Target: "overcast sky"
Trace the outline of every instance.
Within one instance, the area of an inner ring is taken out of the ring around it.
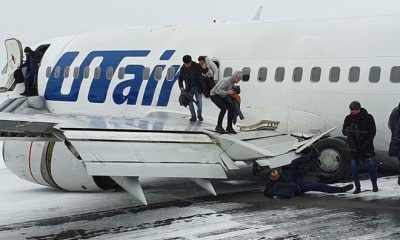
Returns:
[[[387,15],[400,14],[393,5],[400,4],[399,0],[268,0],[156,0],[148,0],[144,1],[132,0],[71,0],[65,1],[43,0],[24,0],[12,1],[3,0],[1,4],[0,23],[0,40],[3,41],[8,38],[18,38],[24,46],[30,45],[53,37],[102,29],[126,27],[178,24],[209,23],[214,19],[221,21],[245,21],[252,18],[259,6],[263,5],[264,9],[261,20],[302,19],[311,18],[327,18],[341,16],[378,15]],[[0,45],[0,69],[6,63],[4,44]]]

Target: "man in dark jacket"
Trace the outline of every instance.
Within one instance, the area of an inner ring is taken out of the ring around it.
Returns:
[[[25,63],[20,66],[20,68],[25,67],[26,67],[26,72],[24,81],[25,85],[25,91],[19,95],[27,96],[29,95],[31,86],[37,83],[37,77],[39,64],[38,59],[35,53],[31,48],[27,47],[23,50],[26,55],[26,59]]]
[[[203,70],[199,64],[192,61],[191,55],[185,55],[182,60],[184,64],[181,66],[180,71],[178,82],[181,91],[188,91],[188,98],[191,99],[195,96],[197,102],[197,118],[196,113],[194,106],[193,101],[190,101],[189,106],[190,111],[191,115],[190,121],[197,121],[195,120],[203,121],[202,112],[202,96],[201,75],[204,70],[204,72],[208,71],[207,69]],[[185,83],[185,86],[182,84]]]
[[[394,109],[391,114],[389,118],[388,126],[391,131],[392,135],[390,144],[389,149],[389,156],[393,157],[397,157],[399,161],[399,175],[400,173],[400,104],[399,102],[399,106]],[[398,179],[398,183],[400,186],[400,175]]]
[[[350,110],[350,114],[345,118],[342,131],[344,136],[347,136],[347,145],[351,155],[351,168],[354,181],[356,188],[353,194],[357,194],[361,192],[361,188],[358,171],[358,166],[360,161],[367,160],[369,168],[370,180],[371,180],[374,192],[378,192],[377,179],[377,163],[375,156],[373,141],[376,134],[376,128],[373,116],[368,113],[366,109],[361,108],[361,104],[357,101],[353,101],[349,106]]]
[[[352,183],[342,187],[338,187],[325,184],[314,181],[306,181],[300,169],[300,166],[309,161],[316,155],[313,153],[308,153],[292,161],[290,165],[282,168],[282,170],[273,170],[267,175],[265,187],[264,191],[264,195],[272,198],[285,199],[294,197],[302,194],[309,191],[315,191],[329,193],[340,193],[345,192],[350,190],[354,187]]]

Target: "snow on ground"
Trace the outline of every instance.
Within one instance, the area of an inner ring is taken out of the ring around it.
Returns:
[[[80,193],[65,192],[37,185],[21,179],[10,173],[6,168],[0,171],[0,239],[21,239],[27,237],[33,239],[79,239],[80,237],[102,239],[230,239],[259,239],[264,236],[269,236],[264,239],[335,239],[338,235],[343,239],[398,239],[400,232],[398,219],[391,214],[399,209],[397,205],[385,206],[400,198],[400,187],[397,183],[397,176],[380,178],[378,182],[381,191],[373,194],[369,180],[362,181],[363,192],[355,196],[351,193],[337,194],[327,198],[324,194],[312,192],[300,197],[289,200],[279,200],[263,198],[261,191],[245,192],[254,182],[246,180],[234,180],[215,182],[218,188],[228,192],[230,188],[243,190],[235,194],[221,195],[217,197],[210,197],[205,200],[196,197],[206,195],[192,184],[181,180],[177,182],[165,181],[155,184],[150,181],[148,187],[144,187],[145,194],[151,205],[143,208],[128,194],[124,192]],[[384,204],[376,202],[371,200],[382,200]]]
[[[371,183],[369,180],[365,180],[361,181],[361,188],[362,192],[359,194],[352,194],[353,190],[349,191],[345,193],[335,194],[335,196],[348,198],[353,199],[360,199],[365,201],[369,201],[383,199],[400,199],[400,185],[398,185],[398,176],[391,176],[385,177],[378,178],[378,184],[379,192],[373,192]],[[335,184],[339,186],[343,186],[345,184]]]
[[[22,179],[14,175],[7,169],[0,169],[0,225],[43,219],[52,218],[117,209],[129,207],[141,206],[141,204],[129,194],[123,191],[116,192],[112,191],[108,192],[90,193],[68,192],[35,184]],[[190,180],[158,179],[144,179],[141,181],[147,199],[150,204],[173,201],[202,196],[210,195]],[[258,186],[253,182],[246,180],[242,181],[238,180],[231,181],[219,181],[215,186],[221,185],[224,192],[234,192],[254,189]]]

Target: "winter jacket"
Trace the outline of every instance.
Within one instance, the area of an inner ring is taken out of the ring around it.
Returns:
[[[38,63],[39,65],[38,59],[36,55],[37,54],[33,52],[33,53],[26,56],[26,59],[25,63],[21,65],[21,69],[23,67],[27,67],[26,72],[27,73],[31,72],[35,74],[38,72]]]
[[[280,171],[280,178],[277,180],[272,180],[267,177],[266,179],[264,191],[264,196],[270,197],[273,198],[284,199],[291,198],[297,196],[301,194],[301,190],[294,177],[293,172],[294,168],[286,166],[286,167],[282,168],[282,171]]]
[[[205,76],[210,78],[211,77],[214,81],[218,81],[219,71],[217,65],[211,60],[206,55],[205,60],[205,62],[208,69],[207,73],[205,73]]]
[[[235,79],[238,73],[239,72],[235,72],[232,76],[228,77],[225,78],[219,81],[210,92],[210,93],[211,96],[216,95],[220,95],[218,96],[224,97],[228,95],[230,90],[232,89],[235,83]]]
[[[196,87],[201,94],[202,92],[201,77],[203,72],[207,70],[203,70],[201,66],[197,63],[192,61],[191,65],[188,69],[183,65],[181,66],[179,75],[178,82],[180,88],[183,88],[183,83],[185,80],[185,89],[188,90],[191,88]]]
[[[397,122],[400,118],[400,108],[398,107],[397,107],[393,109],[390,116],[388,121],[388,125],[389,129],[393,132],[396,127]]]
[[[237,120],[237,117],[239,117],[242,121],[244,118],[243,112],[242,114],[240,107],[240,104],[233,95],[230,95],[226,97],[226,101],[233,107],[233,118],[232,120],[233,124],[236,124]],[[237,94],[239,96],[236,92],[235,94]]]
[[[206,98],[210,97],[210,93],[212,89],[215,85],[215,83],[213,79],[205,76],[202,76],[200,82],[201,87],[202,91],[202,92]]]
[[[360,113],[354,116],[350,115],[346,116],[343,126],[342,132],[344,136],[347,136],[347,145],[353,159],[360,160],[375,155],[373,141],[376,134],[376,128],[374,119],[372,115],[368,113],[366,109],[360,108]]]
[[[289,166],[284,166],[280,172],[280,178],[276,181],[266,178],[266,182],[264,191],[264,195],[274,198],[290,198],[302,194],[303,192],[302,186],[304,181],[304,177],[301,171],[300,167],[308,162],[312,159],[312,153],[306,154],[299,157],[293,160]]]
[[[388,151],[389,156],[394,157],[399,157],[400,155],[400,111],[399,107],[396,107],[392,112],[389,118],[389,120],[388,124],[392,134],[389,149],[389,153]]]
[[[280,199],[288,199],[292,198],[301,194],[299,186],[296,183],[292,182],[276,182],[276,183],[272,185],[271,189],[267,190],[266,188],[264,191],[264,196]]]

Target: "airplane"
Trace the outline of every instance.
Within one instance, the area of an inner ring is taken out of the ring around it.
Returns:
[[[1,95],[6,99],[0,106],[0,138],[4,140],[3,155],[6,167],[20,178],[43,185],[73,191],[98,191],[122,187],[145,205],[147,202],[139,181],[140,177],[189,178],[215,196],[211,179],[227,178],[226,172],[237,169],[239,161],[264,168],[273,168],[286,165],[310,145],[315,144],[322,155],[313,163],[320,179],[331,182],[344,180],[350,173],[350,157],[340,129],[350,102],[357,99],[375,118],[377,129],[375,147],[379,163],[393,168],[399,163],[386,155],[390,139],[387,120],[393,108],[398,105],[398,94],[400,86],[400,48],[396,46],[400,36],[396,31],[400,16],[383,16],[323,19],[315,20],[259,21],[260,9],[251,21],[239,23],[218,23],[184,26],[185,25],[107,30],[46,40],[36,46],[36,51],[42,53],[35,96],[21,97],[25,85],[13,75],[23,61],[22,45],[18,39],[6,39],[7,64],[2,72]],[[204,122],[189,123],[188,110],[178,104],[180,90],[177,84],[182,57],[187,54],[196,57],[205,54],[218,65],[220,79],[231,76],[234,70],[243,71],[241,108],[245,116],[237,135],[219,134],[213,131],[218,110],[209,99],[203,98]]]

